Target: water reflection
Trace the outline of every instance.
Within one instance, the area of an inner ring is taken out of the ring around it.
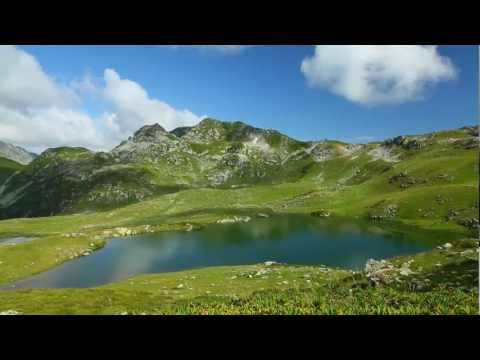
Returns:
[[[420,233],[415,236],[396,235],[370,223],[362,222],[347,222],[335,219],[323,219],[300,215],[296,216],[280,216],[267,219],[255,219],[247,223],[231,224],[216,224],[195,232],[166,233],[128,238],[120,238],[109,241],[105,248],[89,256],[72,261],[34,277],[17,283],[15,287],[87,287],[100,285],[141,273],[173,271],[209,266],[251,264],[269,260],[294,264],[316,264],[357,269],[363,266],[368,258],[384,258],[423,251],[433,247],[441,240],[432,239],[432,233]]]

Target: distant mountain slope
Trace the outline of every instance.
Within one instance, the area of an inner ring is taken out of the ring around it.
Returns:
[[[276,131],[256,128],[240,122],[223,122],[212,119],[205,119],[196,126],[188,128],[179,128],[167,133],[159,124],[143,127],[111,151],[95,153],[83,148],[65,148],[48,149],[20,171],[6,181],[0,188],[0,218],[42,216],[91,210],[109,209],[189,188],[235,188],[303,181],[310,184],[313,190],[322,188],[327,191],[335,191],[342,187],[374,184],[377,178],[376,190],[398,191],[418,184],[409,184],[417,171],[412,165],[412,172],[390,181],[384,177],[400,164],[422,164],[418,171],[448,176],[450,166],[453,170],[460,164],[466,168],[475,166],[471,159],[478,151],[478,129],[471,127],[422,135],[395,137],[384,142],[360,145],[327,140],[314,142],[298,141]],[[444,172],[437,168],[439,159],[443,159]],[[477,175],[463,172],[470,182]],[[454,182],[463,180],[457,177]]]
[[[0,158],[0,186],[2,185],[4,181],[14,173],[19,170],[23,169],[23,165],[20,164],[12,160],[1,157]]]
[[[20,147],[0,141],[0,157],[12,160],[18,163],[25,165],[31,162],[36,156],[36,154],[31,153],[24,149]]]

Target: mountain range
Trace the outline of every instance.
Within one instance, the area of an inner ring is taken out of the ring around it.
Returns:
[[[17,146],[0,141],[0,158],[8,159],[14,161],[23,165],[30,163],[37,155]]]
[[[451,155],[478,152],[478,128],[472,126],[420,135],[407,135],[368,144],[351,144],[335,140],[312,141],[297,141],[275,130],[257,128],[241,122],[224,122],[212,119],[205,119],[195,126],[177,128],[169,133],[158,124],[144,126],[110,152],[95,152],[79,147],[63,147],[49,149],[37,156],[11,145],[0,143],[0,156],[5,158],[0,164],[0,218],[33,217],[111,209],[186,189],[205,188],[229,189],[309,181],[315,186],[336,191],[342,187],[366,184],[374,178],[382,176],[398,191],[421,184],[422,178],[413,177],[406,171],[397,173],[398,164],[413,164],[416,159],[423,161],[444,156],[446,161]],[[435,182],[452,180],[453,175],[445,162],[445,171],[435,165],[429,170]]]

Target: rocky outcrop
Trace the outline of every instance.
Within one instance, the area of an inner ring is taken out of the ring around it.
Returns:
[[[244,223],[248,222],[252,219],[248,216],[235,216],[231,217],[218,220],[217,221],[218,224],[224,224],[239,223],[243,222]]]
[[[12,160],[23,165],[29,164],[30,162],[34,160],[37,155],[17,146],[0,141],[0,157]]]
[[[383,145],[387,147],[398,146],[403,148],[407,150],[419,149],[423,147],[425,145],[419,140],[414,138],[410,138],[403,136],[398,136],[392,139],[388,139],[384,141]]]
[[[312,212],[311,215],[311,216],[323,218],[327,218],[331,216],[331,212],[324,209],[320,209],[320,210]]]
[[[335,180],[338,186],[345,186],[353,182],[360,182],[378,172],[382,165],[374,164],[370,173],[356,164],[352,166],[348,162],[366,154],[370,155],[372,161],[381,160],[392,163],[400,162],[405,150],[421,148],[427,137],[400,136],[386,141],[382,144],[355,145],[329,140],[306,142],[295,140],[274,130],[257,128],[241,122],[224,122],[212,119],[204,119],[196,126],[178,128],[169,132],[158,124],[144,126],[110,152],[96,153],[84,148],[64,148],[48,149],[23,169],[10,173],[0,185],[0,218],[46,216],[88,209],[108,209],[146,200],[158,195],[175,192],[186,188],[207,187],[238,188],[260,184],[276,184],[296,181],[313,174],[318,179],[328,179],[328,162],[342,157],[353,173]],[[404,188],[422,183],[422,180],[401,173],[390,177],[390,182]],[[470,135],[475,129],[469,128],[461,132],[456,141],[474,139]],[[378,213],[374,216],[393,217],[397,214],[391,208],[386,214]],[[317,214],[326,217],[327,213]]]
[[[396,266],[389,261],[383,260],[378,261],[373,259],[369,259],[366,263],[365,267],[364,272],[366,276],[375,286],[379,286],[396,282],[402,282],[401,277],[407,277],[415,273],[411,268],[411,264],[413,263],[413,260],[410,260],[401,264],[400,267]]]

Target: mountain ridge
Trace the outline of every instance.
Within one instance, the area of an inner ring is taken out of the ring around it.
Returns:
[[[0,140],[0,156],[7,159],[12,160],[23,165],[27,165],[29,163],[34,160],[37,155],[26,150],[21,147],[11,144],[4,142]]]
[[[469,127],[426,134],[401,136],[378,143],[352,144],[333,140],[311,141],[299,141],[272,129],[262,129],[240,122],[225,122],[206,118],[196,126],[178,128],[168,132],[159,124],[144,126],[109,152],[95,152],[81,147],[64,147],[48,149],[43,152],[33,161],[0,184],[0,218],[42,216],[119,207],[177,191],[206,187],[219,188],[229,188],[279,184],[285,182],[310,181],[317,186],[328,186],[333,189],[363,183],[390,170],[405,159],[428,153],[429,149],[461,149],[472,150],[478,146],[478,128]]]

